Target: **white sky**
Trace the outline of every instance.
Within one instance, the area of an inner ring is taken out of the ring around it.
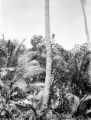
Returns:
[[[5,34],[5,38],[8,39],[19,39],[20,41],[26,38],[26,44],[29,48],[30,44],[30,40],[31,38],[34,34],[38,35],[42,35],[44,36],[45,25],[44,22],[44,1],[46,0],[0,0],[0,34],[3,33]],[[81,44],[86,42],[86,37],[84,28],[84,24],[82,12],[80,4],[80,0],[50,0],[50,17],[51,29],[51,33],[55,33],[56,37],[55,36],[55,41],[62,45],[65,49],[70,49],[76,44]],[[90,34],[91,37],[91,0],[85,0],[87,1],[86,8],[88,23]]]

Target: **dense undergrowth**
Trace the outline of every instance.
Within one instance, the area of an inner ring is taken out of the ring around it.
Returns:
[[[21,44],[16,41],[7,40],[3,39],[0,40],[0,120],[72,120],[76,119],[79,120],[88,119],[86,115],[87,115],[87,110],[91,109],[86,106],[86,107],[83,106],[87,104],[88,103],[82,101],[82,100],[86,94],[87,95],[88,91],[87,87],[88,79],[88,74],[87,70],[89,65],[90,60],[89,59],[89,54],[91,53],[87,53],[87,45],[85,44],[81,45],[83,46],[75,45],[75,46],[72,50],[68,51],[64,49],[61,45],[57,44],[56,43],[52,44],[52,80],[50,92],[49,107],[49,108],[43,111],[41,109],[43,94],[44,85],[45,79],[46,54],[45,45],[45,41],[43,37],[41,36],[34,36],[31,40],[32,48],[27,49],[23,42]],[[77,112],[78,110],[80,113],[80,108],[84,107],[85,111],[82,111],[79,116]],[[91,100],[91,96],[86,96],[86,100]],[[81,105],[79,109],[79,104],[82,102],[82,107]],[[87,59],[83,59],[85,54]]]

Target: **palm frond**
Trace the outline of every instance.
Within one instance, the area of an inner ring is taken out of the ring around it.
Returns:
[[[21,78],[25,79],[28,78],[29,79],[35,75],[38,75],[46,71],[45,70],[45,69],[41,67],[40,66],[38,62],[36,61],[33,61],[29,62],[20,67],[20,66],[17,68],[15,76],[14,75],[13,81],[19,80]]]
[[[71,105],[71,110],[73,114],[77,109],[80,103],[80,101],[79,97],[76,97],[78,96],[71,94],[73,93],[67,93],[66,96],[66,98],[70,101]]]
[[[39,53],[37,52],[33,52],[35,51],[31,52],[28,52],[24,54],[21,56],[20,55],[18,60],[19,66],[22,66],[29,62],[31,62],[32,58]]]
[[[18,63],[19,51],[22,44],[25,40],[22,41],[21,44],[20,44],[16,46],[15,43],[14,43],[9,40],[7,44],[9,45],[7,45],[8,47],[8,54],[7,65],[5,65],[10,67],[13,66],[17,66]]]
[[[78,117],[78,116],[82,115],[85,117],[89,115],[89,112],[91,114],[90,110],[91,108],[91,95],[89,94],[90,95],[86,95],[82,98],[78,107],[74,114],[74,116]],[[86,116],[84,116],[84,115],[85,115]]]
[[[14,56],[15,56],[20,49],[22,45],[25,40],[25,38],[21,43],[14,51],[13,57]]]
[[[45,69],[40,67],[32,66],[34,67],[28,68],[28,71],[27,72],[23,74],[23,78],[26,78],[28,76],[33,77],[31,76],[37,75],[41,73],[45,72]]]

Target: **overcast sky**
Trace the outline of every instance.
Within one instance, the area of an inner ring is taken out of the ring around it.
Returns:
[[[8,39],[19,39],[20,41],[25,38],[26,38],[26,45],[29,46],[30,46],[30,41],[31,37],[35,34],[38,35],[42,35],[44,36],[45,27],[44,26],[44,3],[45,0],[0,0],[0,34],[3,33],[5,34],[5,38]],[[50,0],[50,17],[51,29],[51,33],[55,33],[56,37],[55,36],[55,41],[59,43],[66,49],[70,49],[76,44],[81,44],[86,42],[86,37],[84,28],[84,24],[81,7],[80,4],[80,0]],[[87,2],[86,6],[86,10],[88,21],[88,25],[90,33],[90,37],[91,35],[91,0],[86,0]]]

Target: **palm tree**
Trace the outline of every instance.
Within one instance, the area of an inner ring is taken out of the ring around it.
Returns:
[[[51,68],[52,64],[51,51],[51,45],[50,30],[50,25],[49,10],[49,0],[45,0],[45,32],[46,46],[46,73],[45,84],[44,91],[43,102],[43,106],[41,107],[46,108],[48,107],[48,104],[50,92],[51,76]]]
[[[74,103],[72,109],[73,109],[73,113],[73,117],[81,116],[82,115],[84,117],[91,117],[91,116],[88,115],[91,115],[91,108],[90,110],[91,107],[88,105],[90,105],[89,102],[91,102],[91,95],[87,94],[89,95],[85,95],[82,99],[77,101]],[[89,62],[89,67],[88,69],[87,67],[88,71],[89,80],[87,84],[87,88],[88,90],[86,91],[91,92],[91,49],[90,36],[87,23],[87,18],[85,8],[84,6],[86,2],[86,0],[80,0],[81,5],[84,19],[85,30],[87,39],[88,50],[89,52],[85,55],[83,59],[83,64],[85,59],[85,61],[88,60]],[[76,105],[77,103],[77,107],[74,107],[75,104]],[[79,99],[80,98],[74,97],[75,98]],[[74,110],[73,108],[75,108]]]
[[[86,13],[84,5],[86,2],[86,0],[80,0],[81,5],[83,13],[84,20],[85,30],[87,39],[88,51],[91,51],[91,45],[90,40],[90,36],[88,28],[87,21]],[[89,76],[89,81],[91,84],[91,61],[90,63],[88,72]],[[91,58],[91,54],[89,54],[90,60]]]
[[[90,36],[88,28],[87,21],[86,13],[84,5],[86,4],[86,0],[80,0],[81,5],[84,19],[85,30],[87,39],[88,49],[90,52],[91,50],[91,45],[90,40]]]

